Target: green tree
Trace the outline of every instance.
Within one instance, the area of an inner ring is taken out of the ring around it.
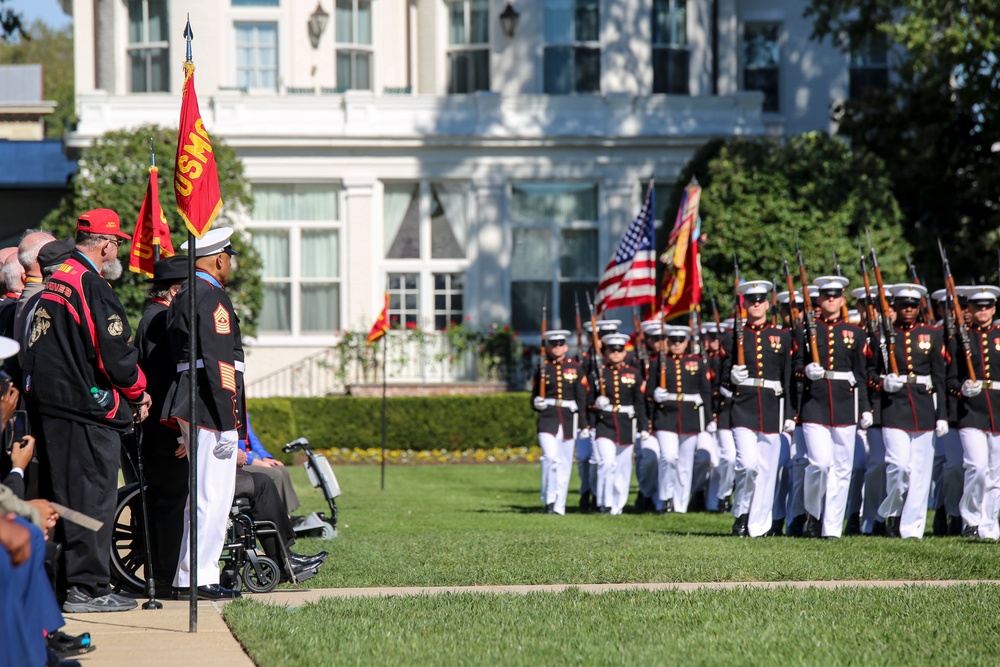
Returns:
[[[809,279],[834,273],[834,252],[853,288],[861,284],[857,242],[868,228],[886,280],[900,282],[906,279],[904,257],[910,246],[902,239],[901,216],[882,162],[871,154],[851,151],[842,141],[822,133],[810,133],[790,138],[785,144],[772,139],[750,140],[746,139],[718,140],[705,145],[685,167],[667,210],[677,210],[684,186],[695,176],[703,188],[700,205],[702,237],[701,252],[705,286],[718,298],[723,314],[730,310],[733,285],[733,254],[737,256],[742,279],[778,279],[780,290],[785,289],[781,260],[784,251],[799,289],[794,240],[799,239]]]
[[[74,72],[72,27],[56,30],[37,20],[30,28],[25,38],[0,44],[0,64],[41,64],[43,68],[43,95],[45,100],[56,100],[57,109],[45,118],[46,136],[59,139],[77,122],[74,110]]]
[[[906,238],[915,245],[918,265],[933,277],[941,274],[936,238],[955,248],[951,262],[960,280],[988,279],[997,272],[996,250],[1000,245],[1000,174],[997,154],[991,149],[1000,139],[1000,13],[993,0],[810,0],[805,14],[814,18],[814,40],[832,39],[847,52],[874,39],[884,39],[890,48],[891,75],[887,90],[873,92],[857,100],[847,101],[833,110],[841,136],[879,156],[886,164],[904,217]]]
[[[82,151],[79,170],[70,191],[42,223],[59,238],[75,234],[76,219],[80,214],[93,208],[108,208],[117,212],[126,231],[133,232],[149,179],[150,141],[152,136],[159,173],[159,200],[170,225],[173,246],[178,253],[181,243],[187,240],[188,232],[176,209],[172,183],[177,137],[176,129],[150,125],[132,129],[108,132]],[[233,245],[240,252],[228,290],[239,314],[244,335],[253,335],[262,302],[260,275],[261,260],[245,235],[238,230],[233,238]],[[252,194],[241,163],[234,150],[217,137],[213,137],[212,142],[218,168],[223,207],[212,227],[231,226],[252,207]],[[133,324],[137,323],[148,302],[144,277],[127,270],[114,286]],[[121,254],[123,264],[128,262],[126,243]]]

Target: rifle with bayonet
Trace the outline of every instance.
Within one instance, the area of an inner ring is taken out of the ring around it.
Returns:
[[[733,255],[734,267],[734,296],[735,300],[734,309],[734,336],[736,351],[736,365],[741,366],[745,366],[744,334],[743,325],[742,302],[741,296],[739,292],[740,280],[738,262],[735,251]]]
[[[819,356],[817,344],[817,333],[812,300],[808,290],[808,285],[803,257],[797,236],[795,241],[801,286],[803,291],[804,307],[804,319],[807,337],[809,344],[812,362],[819,364]]]
[[[924,294],[921,298],[921,314],[925,323],[934,326],[935,320],[928,295]],[[908,252],[905,257],[910,277],[912,282],[917,285],[923,284],[918,276],[916,269]]]
[[[592,344],[592,352],[596,377],[600,395],[606,397],[606,389],[603,376],[603,359],[600,350],[600,345],[599,334],[597,324],[597,318],[594,305],[591,301],[589,293],[586,293],[587,302],[590,315]]]
[[[796,304],[794,284],[787,259],[782,249],[782,259],[786,285],[789,293],[789,306],[791,322],[790,330],[794,330],[798,326],[799,322],[800,314]]]
[[[637,356],[642,363],[645,371],[645,375],[648,375],[648,369],[649,359],[645,343],[645,335],[642,329],[640,320],[636,310],[633,306],[633,325],[636,345],[637,347],[636,352]]]
[[[889,357],[887,345],[887,340],[881,325],[881,317],[872,301],[870,280],[861,244],[860,237],[857,242],[860,261],[860,267],[865,291],[866,325],[870,341],[877,341],[883,364],[883,369],[889,369]]]
[[[899,371],[895,353],[895,333],[894,326],[889,315],[889,306],[885,296],[884,285],[875,250],[871,242],[869,233],[866,227],[866,238],[868,243],[871,262],[876,281],[880,314],[880,329],[886,341],[888,364],[888,371],[898,375]]]
[[[663,339],[666,333],[666,303],[665,299],[661,301],[660,319],[661,331],[661,339],[657,347],[657,358],[659,365],[659,388],[666,389],[666,366],[664,362],[664,343]]]
[[[958,338],[964,354],[968,379],[976,383],[977,379],[972,358],[972,352],[968,329],[966,325],[948,260],[944,248],[938,238],[938,244],[943,266],[945,287],[949,299],[953,308],[955,322],[958,332]]]
[[[541,352],[540,365],[539,388],[539,398],[546,399],[546,375],[547,355],[545,337],[547,329],[547,295],[543,300],[541,326]]]
[[[835,251],[832,251],[835,275],[838,277],[842,277],[842,270]],[[849,313],[845,297],[844,302],[841,307],[841,318],[846,322],[848,321]]]
[[[779,307],[777,297],[777,278],[776,275],[773,279],[772,283],[774,287],[771,292],[771,304],[770,308],[771,312],[771,324],[774,328],[778,326],[779,318]]]
[[[579,301],[577,293],[574,293],[575,317],[575,326],[577,345],[577,352],[578,362],[583,363],[583,358],[582,335],[581,317]]]

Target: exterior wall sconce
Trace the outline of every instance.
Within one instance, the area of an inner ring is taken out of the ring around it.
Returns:
[[[325,11],[320,3],[318,3],[316,9],[311,15],[308,22],[308,30],[311,43],[314,49],[318,48],[320,39],[326,28],[329,18],[329,14]]]
[[[499,16],[499,19],[503,33],[509,38],[513,38],[517,30],[519,19],[519,12],[514,8],[509,0],[508,1],[503,11]]]

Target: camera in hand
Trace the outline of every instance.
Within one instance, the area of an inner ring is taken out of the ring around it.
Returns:
[[[17,410],[14,414],[8,425],[8,436],[5,443],[5,449],[9,455],[13,450],[14,443],[21,442],[25,436],[30,435],[28,427],[27,411]]]
[[[5,396],[10,389],[13,383],[12,378],[4,371],[0,370],[0,396]]]

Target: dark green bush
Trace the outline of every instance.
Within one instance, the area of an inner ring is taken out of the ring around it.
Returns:
[[[503,393],[479,396],[395,397],[387,399],[386,445],[388,449],[443,450],[537,445],[535,426],[536,414],[531,408],[528,393]],[[325,397],[321,398],[273,398],[248,400],[248,410],[254,431],[271,453],[281,458],[280,446],[299,437],[306,437],[314,449],[339,448],[381,448],[381,397]]]

